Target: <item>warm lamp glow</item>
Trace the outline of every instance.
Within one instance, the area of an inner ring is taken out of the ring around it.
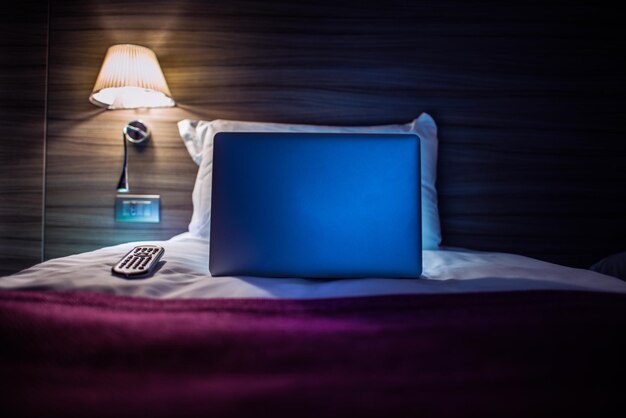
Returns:
[[[175,105],[166,81],[155,54],[151,49],[142,46],[127,44],[111,46],[107,52],[92,92],[89,99],[93,104],[111,109],[121,109],[163,107],[170,107]]]

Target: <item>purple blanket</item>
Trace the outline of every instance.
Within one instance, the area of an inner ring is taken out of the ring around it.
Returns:
[[[445,295],[390,296],[317,300],[179,300],[163,301],[86,293],[25,292],[1,291],[0,304],[0,416],[124,417],[251,416],[327,417],[483,416],[598,416],[615,408],[614,416],[625,416],[626,295],[556,291],[538,291]]]

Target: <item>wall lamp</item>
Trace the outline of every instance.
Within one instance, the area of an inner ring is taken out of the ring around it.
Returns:
[[[166,107],[171,107],[175,104],[155,53],[147,47],[129,44],[109,46],[96,81],[89,99],[94,105],[110,109],[128,109]],[[122,171],[117,188],[118,192],[129,192],[127,153],[127,146],[126,141],[136,144],[141,143],[149,139],[150,131],[146,124],[140,120],[133,120],[124,127],[122,133],[122,138],[124,146],[124,158]]]

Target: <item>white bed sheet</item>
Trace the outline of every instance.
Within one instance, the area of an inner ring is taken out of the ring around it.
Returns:
[[[380,278],[362,279],[316,280],[297,278],[221,277],[211,277],[208,271],[208,241],[185,233],[166,241],[150,241],[165,248],[164,264],[151,278],[136,280],[126,280],[112,275],[110,269],[133,246],[149,242],[132,242],[44,262],[18,273],[0,278],[0,289],[58,290],[103,292],[122,295],[168,299],[177,298],[319,298],[395,294],[440,293],[545,289],[583,290],[626,293],[626,281],[586,270],[565,267],[513,254],[454,250],[423,251],[423,276],[418,279],[392,279]]]

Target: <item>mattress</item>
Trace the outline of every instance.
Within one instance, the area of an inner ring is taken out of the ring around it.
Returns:
[[[82,291],[163,299],[216,298],[280,298],[305,299],[383,295],[514,291],[519,290],[573,290],[626,293],[626,283],[612,277],[586,270],[566,267],[512,254],[474,251],[462,249],[427,250],[423,252],[423,275],[418,279],[367,278],[334,280],[324,279],[241,277],[212,277],[208,270],[208,240],[184,233],[165,241],[150,241],[166,248],[162,264],[151,278],[128,280],[111,275],[111,266],[134,246],[148,242],[132,242],[47,261],[15,274],[0,279],[0,289],[27,290]]]
[[[626,282],[589,271],[564,267],[516,255],[452,249],[423,252],[423,277],[412,279],[369,278],[346,280],[312,280],[299,278],[211,277],[208,272],[208,241],[186,233],[158,243],[166,249],[162,265],[150,279],[127,280],[113,276],[109,270],[137,241],[47,261],[13,275],[0,278],[0,383],[0,410],[8,416],[118,417],[122,416],[179,417],[230,417],[253,416],[262,410],[267,416],[306,417],[339,416],[362,417],[469,416],[473,417],[584,416],[624,415],[623,353],[626,347],[621,336],[626,325]]]

